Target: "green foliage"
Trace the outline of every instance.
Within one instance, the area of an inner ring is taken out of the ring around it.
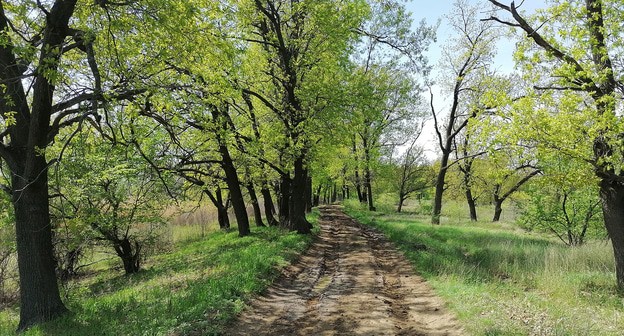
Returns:
[[[556,155],[543,158],[542,163],[546,175],[535,181],[525,191],[528,197],[521,203],[522,211],[520,221],[525,228],[549,232],[554,234],[567,245],[581,245],[589,238],[602,238],[606,237],[598,193],[598,184],[595,177],[586,163],[564,156]]]
[[[51,147],[52,154],[64,156],[52,174],[52,187],[56,194],[51,205],[56,235],[57,258],[61,264],[62,271],[73,273],[80,255],[89,247],[99,242],[103,242],[115,249],[116,253],[123,258],[121,248],[125,240],[129,242],[134,250],[130,254],[136,254],[137,262],[143,259],[147,250],[154,245],[161,233],[164,222],[162,216],[168,197],[163,189],[162,181],[131,146],[119,144],[107,144],[89,127],[75,134],[71,146],[67,148]]]
[[[551,240],[521,233],[488,229],[472,228],[467,220],[463,226],[431,226],[405,215],[386,215],[379,213],[373,214],[347,207],[349,214],[363,223],[380,229],[395,243],[412,262],[415,270],[427,280],[455,312],[468,332],[475,335],[533,335],[537,334],[558,335],[616,335],[623,326],[619,314],[621,302],[614,284],[612,269],[614,265],[609,245],[601,242],[592,242],[582,247],[571,248]]]

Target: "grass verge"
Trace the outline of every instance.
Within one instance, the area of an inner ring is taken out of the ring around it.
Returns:
[[[603,242],[593,242],[581,247],[571,248],[549,239],[517,232],[470,227],[465,223],[460,226],[434,226],[414,220],[411,216],[370,212],[347,206],[346,212],[363,224],[374,226],[385,233],[413,264],[416,271],[428,281],[456,314],[470,335],[620,335],[624,327],[624,301],[617,294],[613,272],[614,267],[611,246]]]
[[[101,272],[72,284],[66,303],[72,313],[59,319],[27,331],[23,335],[185,335],[216,335],[244,306],[247,299],[266,288],[279,273],[278,269],[286,265],[308,247],[313,237],[291,233],[275,228],[254,228],[250,236],[239,238],[236,232],[214,232],[206,235],[205,239],[182,243],[173,252],[156,256],[150,259],[150,265],[143,271],[134,275],[126,276],[116,271]],[[15,308],[0,312],[0,335],[12,335],[18,322],[19,311]],[[317,210],[309,218],[314,224],[319,218]]]

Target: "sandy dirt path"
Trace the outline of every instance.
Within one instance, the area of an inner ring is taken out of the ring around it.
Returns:
[[[464,335],[463,331],[454,317],[445,309],[442,300],[436,296],[423,279],[415,274],[411,265],[386,239],[381,233],[360,224],[344,214],[337,206],[321,207],[320,235],[307,252],[294,264],[287,268],[282,275],[263,295],[253,301],[223,335],[360,335],[364,336],[383,335]]]

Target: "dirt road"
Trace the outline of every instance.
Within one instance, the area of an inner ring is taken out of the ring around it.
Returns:
[[[344,214],[335,206],[321,208],[321,235],[298,262],[286,269],[283,275],[262,296],[250,303],[250,307],[242,312],[238,319],[224,335],[367,335],[462,335],[463,331],[453,316],[445,310],[443,302],[436,296],[422,278],[416,275],[411,266],[400,253],[396,251],[383,235],[356,222]]]

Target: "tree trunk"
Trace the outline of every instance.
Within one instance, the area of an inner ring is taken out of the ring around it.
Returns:
[[[356,194],[357,192],[359,202],[363,203],[366,202],[366,197],[365,193],[363,193],[361,186],[361,181],[358,170],[356,168],[355,173],[355,180]]]
[[[504,200],[504,199],[495,198],[494,203],[494,213],[493,220],[491,221],[495,222],[499,221],[502,213],[502,204]]]
[[[141,248],[138,242],[134,242],[134,248],[132,243],[127,237],[121,240],[114,243],[116,244],[114,247],[117,254],[122,260],[124,268],[126,274],[132,274],[138,272],[140,269],[140,252]]]
[[[465,194],[466,196],[467,203],[469,207],[470,217],[471,221],[477,221],[477,216],[475,200],[472,194],[471,189],[470,187],[466,186]]]
[[[304,166],[303,159],[303,154],[295,160],[294,167],[294,177],[291,184],[289,223],[289,228],[296,231],[301,234],[307,234],[311,232],[312,225],[307,220],[305,216],[306,205],[305,198],[306,198],[305,194],[307,182],[307,170]]]
[[[434,200],[433,205],[432,218],[431,223],[438,225],[440,224],[440,220],[442,205],[442,201],[445,183],[445,177],[448,170],[448,163],[450,152],[444,151],[443,152],[440,165],[440,169],[437,176],[436,181],[436,186]]]
[[[34,179],[25,180],[24,175],[12,174],[13,200],[15,215],[18,262],[20,281],[20,322],[17,330],[23,330],[36,324],[50,320],[68,311],[60,299],[55,269],[55,263],[53,258],[52,233],[49,215],[49,208],[47,174],[46,162],[43,156],[39,155],[33,158],[35,168],[33,170]]]
[[[275,209],[269,188],[265,185],[262,186],[261,192],[263,199],[265,213],[265,217],[267,221],[269,226],[276,226],[280,224],[275,218]]]
[[[376,209],[374,205],[372,189],[372,178],[370,168],[370,154],[368,149],[365,149],[365,172],[364,181],[366,192],[369,211],[376,211]]]
[[[18,267],[20,279],[20,322],[17,330],[23,330],[38,323],[47,321],[67,311],[60,298],[55,270],[55,262],[53,257],[52,232],[49,214],[49,205],[47,171],[47,165],[44,157],[30,152],[29,159],[25,159],[31,171],[12,175],[13,201],[15,214]]]
[[[217,208],[218,220],[219,228],[222,230],[228,230],[230,229],[230,225],[228,212],[226,207],[225,206],[221,206]]]
[[[239,236],[247,236],[250,232],[249,221],[243,196],[240,186],[240,182],[237,171],[234,165],[228,150],[225,144],[221,143],[219,146],[219,151],[222,157],[222,161],[221,166],[225,173],[226,177],[226,181],[230,194],[230,198],[232,202],[232,205],[236,219],[238,228]]]
[[[355,138],[355,134],[354,137],[352,141],[352,150],[354,155],[355,161],[354,175],[355,179],[355,186],[358,197],[359,202],[362,203],[366,202],[366,198],[364,194],[363,196],[361,185],[361,180],[359,171],[358,166],[358,159],[356,143]]]
[[[230,227],[228,212],[228,206],[223,202],[223,198],[221,188],[217,187],[216,191],[214,196],[209,190],[204,190],[204,192],[210,199],[217,210],[219,228],[222,230],[228,230]]]
[[[228,212],[228,208],[229,194],[224,203],[222,191],[220,188],[217,188],[216,195],[218,214],[218,218],[219,226],[221,230],[230,230],[230,224]]]
[[[313,198],[313,206],[319,206],[320,200],[320,194],[321,192],[322,186],[323,185],[319,184]]]
[[[63,259],[58,266],[58,273],[61,281],[65,281],[70,279],[76,275],[77,271],[76,267],[79,261],[82,254],[82,248],[79,246],[68,251],[64,253],[61,257]],[[56,263],[59,263],[58,259]]]
[[[2,94],[0,98],[0,112],[6,121],[9,113],[14,117],[14,124],[6,127],[8,134],[4,139],[10,139],[8,144],[2,143],[2,159],[10,167],[12,183],[11,187],[16,229],[16,238],[20,284],[20,319],[18,330],[24,330],[38,323],[47,321],[67,311],[60,298],[53,255],[52,231],[49,213],[48,169],[44,153],[50,141],[50,122],[55,88],[49,77],[55,77],[60,61],[63,44],[69,32],[68,22],[73,15],[77,0],[55,1],[46,14],[42,37],[39,41],[39,59],[35,69],[22,69],[15,56],[14,48],[9,34],[5,34],[0,45],[0,79],[2,83]],[[27,98],[22,81],[23,71],[34,71],[34,85],[29,90]],[[0,30],[8,31],[10,26],[3,6],[0,1]]]
[[[306,213],[310,213],[312,212],[313,198],[312,178],[308,176],[306,180],[306,194],[305,192],[306,198],[305,200],[306,204]]]
[[[337,187],[335,182],[333,183],[332,184],[331,203],[335,203],[337,200]]]
[[[616,277],[618,290],[624,294],[624,205],[624,185],[604,179],[600,183],[600,197],[602,201],[602,207],[605,225],[608,233],[611,240],[614,253],[616,268]]]
[[[288,220],[289,222],[290,214],[289,216],[290,211],[291,187],[291,181],[290,176],[282,175],[280,180],[279,195],[279,219],[280,225],[287,228],[289,225]]]
[[[397,212],[400,213],[402,212],[402,207],[405,200],[403,196],[401,196],[399,202],[397,209]]]
[[[260,227],[264,227],[265,226],[262,220],[262,216],[257,197],[253,183],[250,182],[245,185],[249,194],[253,209],[254,215],[254,220],[256,224],[256,226]]]

